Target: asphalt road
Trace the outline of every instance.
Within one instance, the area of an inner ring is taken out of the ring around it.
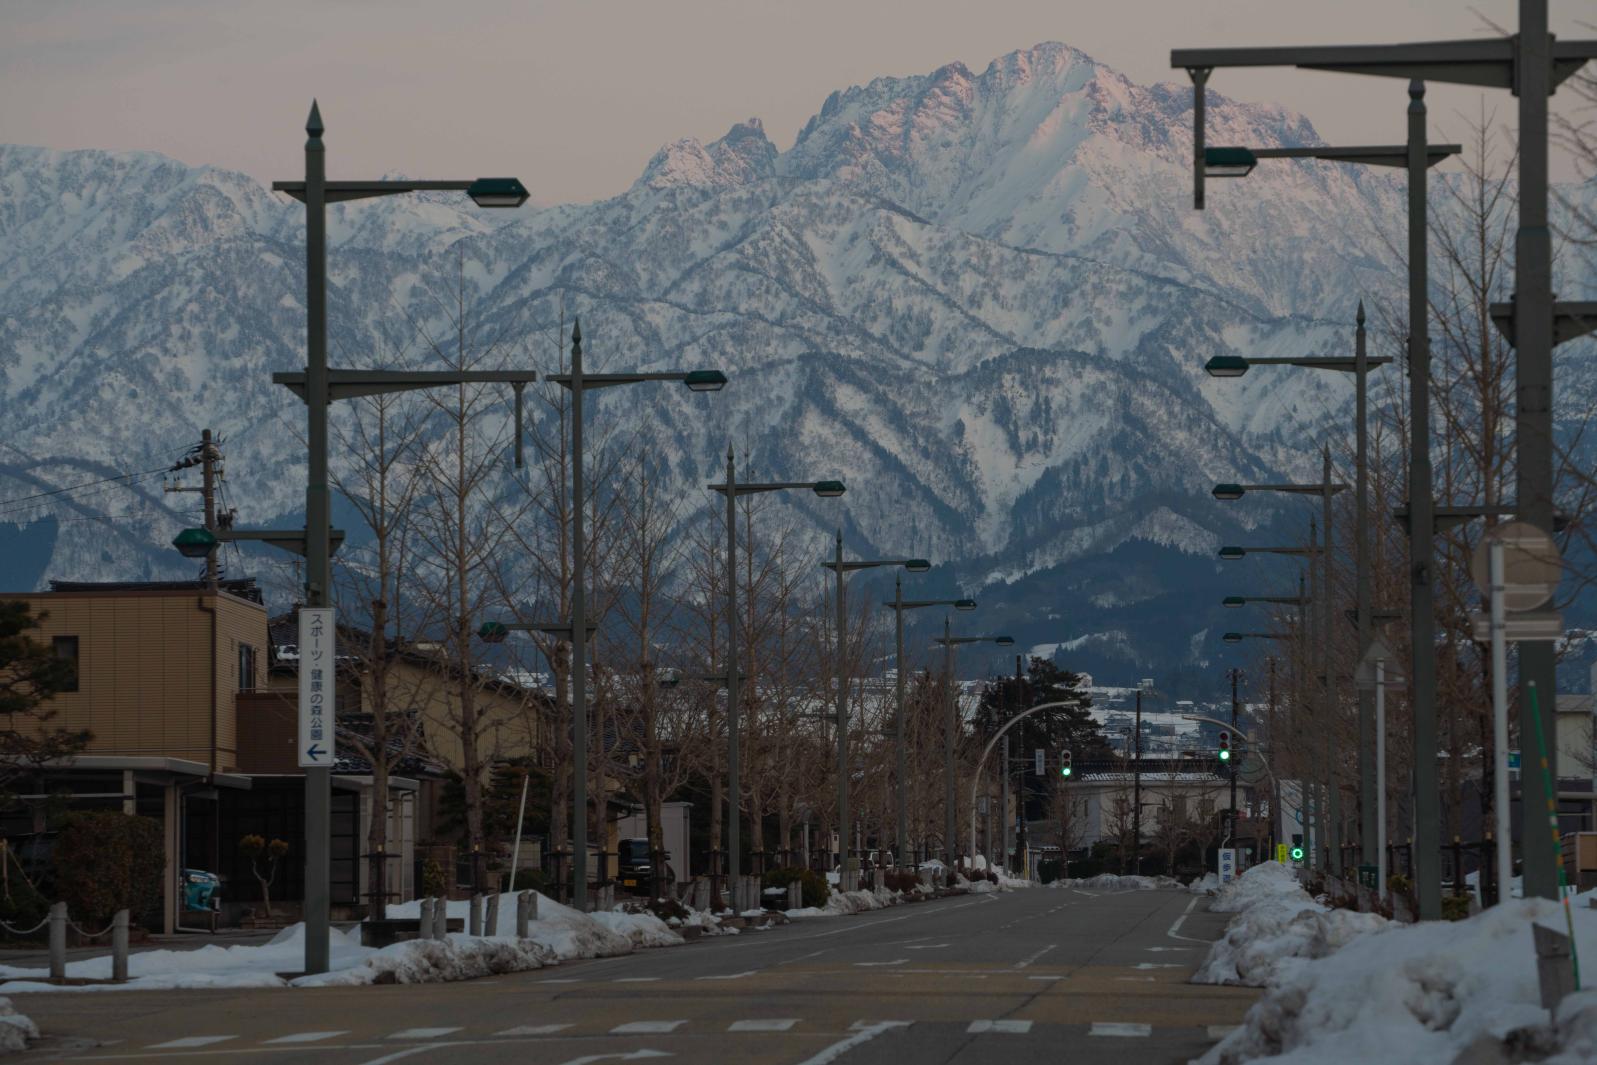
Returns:
[[[795,1065],[972,1065],[1020,1061],[1125,1064],[1187,1062],[1239,1022],[1257,992],[1185,982],[1225,923],[1191,895],[1164,891],[1097,894],[1068,889],[1038,889],[954,898],[706,940],[684,946],[454,984],[296,990],[48,993],[17,996],[17,1005],[40,1025],[46,1040],[20,1060],[235,1065],[247,1062],[304,1062],[310,1065],[446,1064],[584,1065],[612,1061]]]

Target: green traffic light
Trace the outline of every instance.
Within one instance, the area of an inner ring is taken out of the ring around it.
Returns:
[[[1068,765],[1066,765],[1061,768],[1061,776],[1068,777],[1072,775],[1072,768]]]
[[[1301,862],[1304,857],[1304,849],[1300,846],[1294,846],[1290,852],[1291,859],[1295,862]]]
[[[1230,761],[1231,753],[1229,749],[1223,749],[1218,752],[1218,757],[1220,761]]]

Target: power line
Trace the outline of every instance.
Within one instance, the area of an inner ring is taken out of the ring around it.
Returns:
[[[144,478],[158,474],[168,472],[168,467],[160,467],[152,470],[130,473],[50,490],[4,500],[0,500],[0,507],[3,507],[36,499],[51,497],[80,490],[86,488],[134,479]]]

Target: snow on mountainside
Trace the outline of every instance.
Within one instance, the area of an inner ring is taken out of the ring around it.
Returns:
[[[683,490],[714,471],[730,437],[762,476],[845,476],[844,507],[796,498],[779,503],[819,532],[844,513],[852,550],[920,553],[955,563],[959,584],[984,597],[984,616],[1028,643],[1065,643],[1089,632],[1126,631],[1132,636],[1081,667],[1109,677],[1200,660],[1191,636],[1211,625],[1212,548],[1240,523],[1271,520],[1269,504],[1221,509],[1207,495],[1214,480],[1305,469],[1308,429],[1345,406],[1347,382],[1307,373],[1214,382],[1200,370],[1209,354],[1345,351],[1356,300],[1388,297],[1397,283],[1376,232],[1400,232],[1401,185],[1355,168],[1286,163],[1263,167],[1245,183],[1215,183],[1205,214],[1190,210],[1191,93],[1185,85],[1138,86],[1071,47],[1046,43],[996,60],[978,75],[959,64],[834,93],[784,153],[753,118],[708,145],[687,138],[661,148],[629,191],[604,202],[482,213],[456,197],[434,195],[337,205],[330,217],[330,347],[335,365],[440,365],[422,337],[446,338],[457,285],[476,334],[498,338],[497,362],[551,369],[559,313],[580,313],[597,368],[721,366],[733,383],[709,402],[674,389],[627,389],[599,396],[596,423],[643,428]],[[8,429],[0,470],[3,499],[167,463],[208,424],[227,437],[229,496],[246,524],[293,521],[303,499],[302,410],[268,375],[303,365],[303,209],[242,175],[144,154],[0,146],[0,396]],[[156,479],[135,485],[0,505],[6,583],[187,574],[191,569],[166,546],[193,497],[163,497]],[[1210,96],[1213,143],[1302,144],[1318,140],[1304,117]],[[336,101],[327,101],[329,172],[340,177]]]

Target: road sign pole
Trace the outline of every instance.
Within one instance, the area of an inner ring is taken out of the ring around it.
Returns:
[[[1496,837],[1496,903],[1506,902],[1510,895],[1509,886],[1512,878],[1511,835],[1509,812],[1507,675],[1505,621],[1504,544],[1499,540],[1490,543],[1489,553],[1491,638],[1494,756],[1494,817]]]
[[[1375,663],[1375,711],[1376,777],[1379,784],[1376,790],[1377,815],[1376,819],[1377,837],[1376,843],[1377,885],[1378,897],[1384,901],[1387,889],[1387,798],[1386,749],[1387,745],[1385,659],[1377,659]]]

